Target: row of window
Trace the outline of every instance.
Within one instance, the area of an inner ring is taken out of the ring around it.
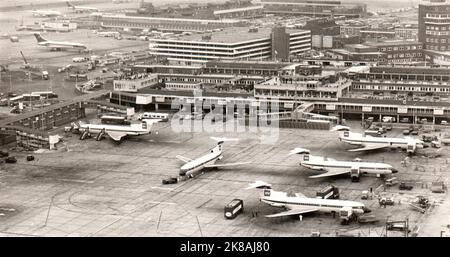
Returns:
[[[435,43],[446,43],[446,42],[450,43],[450,38],[448,38],[448,40],[444,38],[441,39],[437,38],[433,38],[427,37],[426,40],[426,42]],[[450,36],[450,33],[449,34]]]
[[[379,50],[383,52],[390,51],[394,51],[411,50],[422,49],[422,46],[420,45],[410,45],[412,46],[407,46],[391,47],[381,47]]]
[[[426,18],[450,18],[450,14],[437,14],[427,13],[426,16]],[[448,8],[447,6],[447,10],[449,10]]]
[[[427,30],[426,33],[428,35],[443,36],[445,36],[450,35],[450,31],[431,31]]]
[[[413,57],[422,57],[422,53],[407,53],[403,54],[388,54],[387,57],[388,59],[395,58]]]
[[[447,46],[440,46],[440,47],[436,45],[437,46],[432,45],[428,45],[427,44],[426,49],[439,51],[443,51],[450,50],[450,45],[446,47]]]
[[[450,92],[450,88],[446,87],[417,87],[397,86],[391,86],[375,85],[371,85],[353,84],[351,89],[370,90],[383,90],[404,91],[408,91],[429,92]]]
[[[433,30],[437,31],[441,30],[443,31],[447,30],[447,27],[445,26],[426,26],[426,30]],[[450,30],[450,26],[448,26],[448,30]]]

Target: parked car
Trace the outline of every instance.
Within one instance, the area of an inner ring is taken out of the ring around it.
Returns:
[[[17,160],[14,156],[10,156],[5,159],[5,163],[16,163],[17,161]]]
[[[399,189],[400,190],[412,190],[413,188],[414,187],[403,182],[401,184],[400,182]]]
[[[0,157],[8,157],[9,155],[10,154],[6,151],[0,150]]]
[[[178,181],[179,180],[175,177],[169,177],[171,178],[164,179],[162,180],[162,184],[176,184]]]

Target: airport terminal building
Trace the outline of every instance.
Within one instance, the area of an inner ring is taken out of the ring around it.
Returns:
[[[216,20],[180,18],[150,17],[137,17],[131,16],[109,15],[104,15],[100,18],[101,26],[110,29],[117,29],[122,30],[126,29],[141,30],[147,29],[148,30],[155,30],[175,32],[183,32],[190,31],[194,32],[211,30],[232,27],[243,27],[249,24],[245,21],[236,19],[218,19]]]
[[[175,39],[150,39],[149,47],[150,53],[156,56],[167,58],[170,63],[191,65],[197,63],[205,63],[209,61],[264,60],[288,60],[289,56],[299,54],[307,51],[311,49],[311,33],[307,30],[294,30],[282,28],[276,28],[272,29],[264,28],[231,28],[205,35],[194,34],[181,36]]]

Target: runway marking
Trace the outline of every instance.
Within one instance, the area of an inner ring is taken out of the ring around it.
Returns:
[[[68,179],[59,179],[57,180],[69,182],[84,183],[91,184],[95,182],[91,180],[92,181],[84,180]]]
[[[175,189],[174,188],[170,188],[158,187],[151,187],[151,189],[160,189],[167,190],[171,191]]]
[[[169,202],[162,202],[150,201],[147,203],[161,204],[175,205],[177,203]]]

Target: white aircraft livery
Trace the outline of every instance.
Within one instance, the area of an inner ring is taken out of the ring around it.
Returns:
[[[425,148],[424,141],[408,137],[400,138],[374,137],[366,135],[364,136],[360,133],[351,132],[348,127],[344,126],[336,126],[331,130],[339,132],[339,140],[348,144],[360,146],[360,148],[352,149],[347,151],[366,151],[380,149],[384,148],[403,149],[408,153],[414,153],[417,148]]]
[[[271,184],[261,181],[256,181],[248,186],[247,189],[261,189],[260,196],[260,201],[261,201],[272,206],[285,208],[287,210],[282,212],[264,216],[270,218],[299,215],[300,219],[302,218],[302,214],[317,212],[334,213],[340,213],[344,211],[348,214],[360,215],[371,211],[370,209],[366,208],[364,204],[359,202],[353,201],[316,198],[309,198],[300,193],[290,194],[284,192],[276,191],[271,188]]]
[[[175,157],[186,163],[180,168],[180,176],[187,176],[191,178],[201,173],[202,170],[206,168],[215,168],[247,164],[250,162],[233,163],[215,164],[216,160],[221,160],[223,157],[223,143],[226,141],[237,141],[237,139],[222,138],[214,137],[210,138],[217,141],[217,145],[213,148],[206,154],[196,159],[192,159],[178,155]]]
[[[37,40],[39,46],[44,46],[49,48],[52,50],[56,50],[58,51],[64,49],[73,49],[84,50],[87,48],[84,44],[78,43],[69,42],[53,41],[47,40],[42,37],[39,33],[34,33],[35,36]]]
[[[76,13],[91,12],[98,12],[99,10],[98,8],[92,7],[76,6],[75,6],[68,1],[66,1],[67,4],[69,8],[72,8]]]
[[[358,161],[338,161],[330,158],[326,158],[321,156],[316,156],[310,155],[310,151],[308,149],[300,148],[296,148],[291,151],[289,155],[297,154],[301,156],[300,165],[309,169],[326,171],[327,172],[317,175],[311,176],[308,178],[319,178],[326,177],[335,176],[343,174],[349,174],[353,181],[358,181],[361,174],[372,174],[383,175],[395,173],[399,172],[390,165],[383,163],[364,162]]]
[[[33,16],[38,17],[53,17],[62,16],[62,13],[58,11],[50,10],[33,10],[32,12]]]
[[[72,123],[73,128],[81,132],[80,140],[84,140],[86,138],[91,134],[97,134],[96,139],[98,142],[102,139],[104,135],[108,135],[112,139],[117,142],[121,141],[124,137],[129,136],[136,136],[150,134],[152,125],[162,120],[153,119],[155,120],[143,120],[143,122],[139,124],[123,125],[116,125],[98,124]]]

